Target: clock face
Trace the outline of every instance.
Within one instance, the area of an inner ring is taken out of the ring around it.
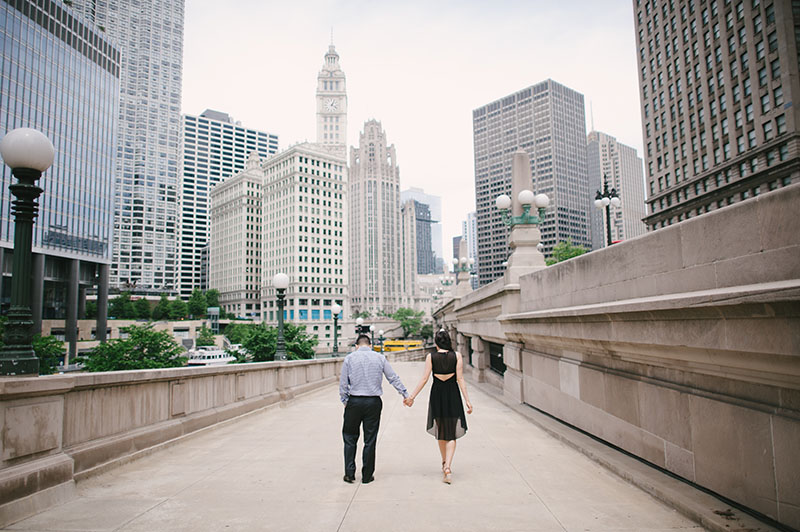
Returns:
[[[327,98],[324,104],[325,108],[326,111],[331,112],[338,110],[338,102],[336,99],[332,98]]]

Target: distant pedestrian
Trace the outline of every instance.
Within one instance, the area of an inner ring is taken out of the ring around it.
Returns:
[[[363,334],[358,336],[356,343],[356,350],[346,356],[342,367],[339,390],[341,400],[345,407],[342,432],[344,443],[344,481],[350,483],[354,482],[356,469],[355,458],[357,444],[362,423],[364,432],[364,445],[362,459],[362,484],[371,483],[374,479],[376,444],[382,407],[382,380],[384,376],[404,398],[408,398],[407,390],[384,356],[372,350],[370,337]]]
[[[451,466],[456,447],[456,440],[466,433],[467,426],[461,394],[463,394],[467,408],[466,412],[471,415],[473,408],[467,392],[466,382],[463,377],[463,364],[461,354],[453,350],[449,334],[441,329],[435,336],[436,350],[426,356],[424,374],[413,393],[403,402],[408,406],[412,406],[415,398],[424,387],[432,372],[434,377],[429,400],[427,423],[427,431],[437,439],[442,460],[443,482],[450,484],[452,480]]]

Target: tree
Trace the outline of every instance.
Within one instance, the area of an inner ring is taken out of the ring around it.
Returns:
[[[224,336],[233,344],[243,344],[244,340],[249,334],[254,325],[252,324],[230,323],[224,328]]]
[[[188,312],[192,318],[199,318],[205,316],[207,307],[206,296],[199,288],[195,288],[192,293],[188,302]]]
[[[124,292],[109,301],[108,310],[108,316],[118,319],[134,319],[137,317],[136,308],[131,299],[131,292]]]
[[[215,337],[212,331],[204,325],[200,329],[198,335],[196,339],[196,346],[212,346],[216,344]]]
[[[85,306],[85,315],[86,319],[93,319],[97,317],[97,303],[94,301],[86,301]]]
[[[404,338],[419,334],[422,326],[422,317],[425,313],[422,311],[414,311],[413,309],[401,307],[390,317],[399,322],[403,330]]]
[[[421,327],[420,334],[424,339],[428,339],[433,338],[433,327],[432,323],[426,323]]]
[[[129,336],[124,339],[111,340],[96,347],[84,358],[84,366],[86,370],[91,372],[178,367],[183,366],[187,360],[183,353],[182,347],[178,345],[169,333],[165,331],[155,331],[151,325],[138,326],[134,325],[120,329]]]
[[[32,342],[33,348],[36,355],[39,359],[39,375],[45,375],[55,373],[57,367],[64,359],[65,350],[63,342],[52,336],[42,336],[37,334],[33,337]]]
[[[187,304],[180,298],[177,298],[169,304],[168,318],[172,320],[181,320],[187,316],[188,310]]]
[[[139,319],[144,319],[149,320],[151,317],[151,308],[150,304],[145,297],[141,297],[134,303],[136,312],[136,317]]]
[[[367,310],[363,310],[365,311],[357,312],[353,313],[353,319],[362,318],[366,319],[371,317],[371,313]]]
[[[219,298],[220,292],[216,289],[211,289],[205,292],[206,303],[207,307],[219,307]]]
[[[252,361],[258,362],[274,360],[277,342],[277,328],[268,326],[264,324],[239,325],[239,327],[246,327],[247,332],[241,342],[243,349],[252,357]],[[287,322],[284,326],[284,340],[288,360],[310,359],[314,357],[314,347],[318,342],[317,337],[307,334],[305,326],[297,326]]]
[[[160,300],[153,310],[152,313],[152,320],[158,321],[169,317],[170,303],[166,294],[161,294]]]
[[[587,250],[580,246],[573,245],[571,239],[567,239],[566,241],[562,241],[555,245],[552,251],[551,258],[547,259],[546,262],[547,266],[561,262],[583,254],[587,252]]]

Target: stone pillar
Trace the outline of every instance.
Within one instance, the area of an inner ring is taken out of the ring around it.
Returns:
[[[79,279],[80,261],[72,258],[69,262],[69,273],[67,289],[66,321],[65,324],[65,338],[68,345],[68,354],[65,361],[65,366],[71,361],[75,360],[77,353],[77,322],[78,310],[79,288]]]
[[[486,371],[489,366],[488,355],[488,350],[486,350],[483,340],[480,337],[476,336],[471,338],[473,353],[473,360],[477,382],[486,382]]]
[[[96,339],[102,343],[106,341],[107,318],[108,308],[109,271],[109,264],[98,264],[97,308],[96,329]]]
[[[513,403],[523,403],[523,389],[522,354],[523,344],[514,342],[505,342],[503,350],[503,359],[506,366],[506,370],[504,374],[504,396]]]
[[[537,246],[542,238],[539,226],[527,224],[519,224],[512,227],[509,238],[509,246],[511,254],[508,260],[508,265],[504,276],[506,285],[519,283],[519,276],[546,268],[545,256],[538,250]]]
[[[3,292],[4,266],[4,262],[5,248],[0,247],[0,306],[2,303]]]
[[[33,334],[40,334],[42,330],[43,308],[43,297],[45,257],[42,253],[33,253],[32,272],[32,296],[31,307],[33,324],[32,329]]]
[[[78,305],[78,319],[81,320],[85,319],[86,315],[85,305],[86,301],[86,287],[79,284]]]

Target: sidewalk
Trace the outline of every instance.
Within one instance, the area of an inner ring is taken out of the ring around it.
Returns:
[[[341,424],[343,410],[334,386],[297,398],[287,409],[274,407],[196,437],[78,484],[79,498],[4,529],[34,531],[333,531],[571,531],[649,531],[699,530],[703,529],[548,434],[476,388],[469,388],[475,411],[468,419],[469,431],[459,442],[453,465],[453,485],[441,483],[440,458],[435,440],[425,430],[428,385],[411,409],[405,407],[392,387],[384,382],[384,403],[374,483],[362,486],[359,470],[356,485],[343,483]],[[414,387],[422,371],[422,363],[398,363],[394,365],[409,390]]]

